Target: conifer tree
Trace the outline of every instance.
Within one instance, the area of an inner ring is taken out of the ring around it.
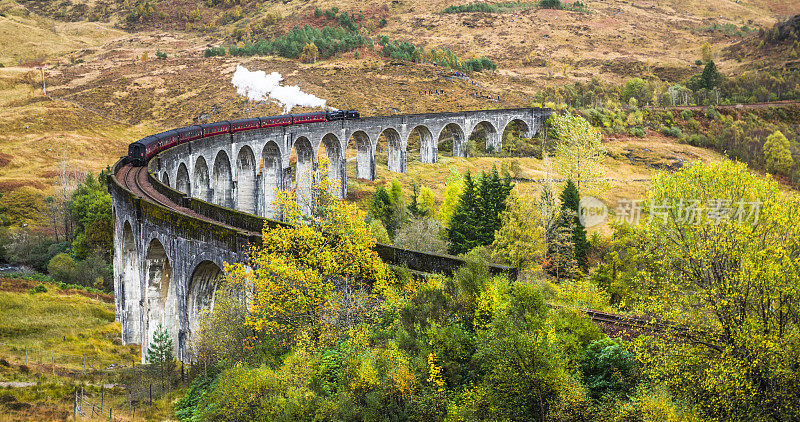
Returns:
[[[476,237],[476,227],[478,223],[475,211],[478,205],[477,191],[475,182],[469,171],[464,178],[462,187],[462,191],[450,221],[450,226],[447,231],[447,236],[451,243],[449,250],[450,254],[457,254],[467,252],[478,245]]]
[[[587,266],[586,257],[588,250],[588,243],[586,237],[586,231],[579,219],[580,205],[580,195],[576,186],[572,180],[568,180],[567,184],[560,195],[562,212],[558,222],[561,227],[570,227],[572,231],[572,241],[574,245],[574,253],[578,266],[584,270]],[[565,209],[571,211],[570,213],[564,213]]]
[[[490,245],[494,240],[495,233],[502,225],[501,215],[506,209],[506,200],[513,187],[510,176],[500,178],[496,168],[489,174],[483,173],[482,177],[476,181],[469,173],[465,176],[463,189],[457,206],[450,221],[450,226],[447,232],[451,243],[450,252],[456,254],[467,252],[477,246],[484,245]]]
[[[160,322],[159,323],[153,335],[153,340],[148,347],[146,358],[147,363],[152,365],[153,369],[158,371],[158,376],[162,378],[162,382],[165,384],[173,368],[174,363],[173,348],[173,341],[170,337],[167,331]]]

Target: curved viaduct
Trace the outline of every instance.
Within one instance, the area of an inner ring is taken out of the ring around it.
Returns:
[[[345,155],[348,145],[354,145],[357,151],[355,159],[357,177],[374,181],[376,173],[375,155],[379,138],[386,139],[388,148],[388,170],[406,172],[407,148],[412,135],[420,141],[420,162],[436,163],[438,141],[446,137],[452,140],[453,156],[466,157],[466,140],[479,126],[484,129],[487,147],[502,150],[502,133],[514,121],[529,137],[538,132],[551,111],[547,109],[515,109],[373,117],[251,130],[199,139],[163,151],[143,167],[133,167],[124,159],[115,164],[108,183],[113,202],[115,303],[117,319],[122,323],[122,342],[142,344],[142,359],[158,323],[163,324],[174,340],[178,359],[191,361],[188,345],[200,312],[213,304],[214,282],[225,262],[241,262],[250,244],[260,244],[263,225],[282,225],[272,204],[276,190],[297,189],[298,201],[303,205],[310,185],[310,174],[317,168],[318,156],[326,156],[329,163],[329,178],[339,182],[337,196],[346,197],[347,160]],[[447,273],[463,264],[460,259],[450,256],[427,254],[379,244],[375,248],[385,261],[417,271]],[[492,271],[513,272],[509,267],[493,266]]]

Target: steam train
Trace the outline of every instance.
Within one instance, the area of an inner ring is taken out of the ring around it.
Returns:
[[[243,119],[210,123],[175,129],[146,137],[129,145],[127,160],[135,166],[142,166],[152,157],[161,151],[180,144],[202,138],[228,133],[233,133],[261,128],[278,127],[301,124],[360,118],[360,113],[355,110],[335,110],[337,111],[318,112]]]

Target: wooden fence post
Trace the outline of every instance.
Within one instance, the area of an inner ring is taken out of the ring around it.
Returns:
[[[28,350],[26,345],[25,348],[25,365],[28,366]]]
[[[86,370],[86,356],[84,352],[83,357],[83,373],[85,376]]]
[[[74,393],[74,397],[73,416],[73,420],[77,420],[78,404],[78,387],[76,387]]]
[[[51,356],[52,370],[52,374],[55,375],[55,369],[54,358],[54,354],[55,353],[51,352]]]

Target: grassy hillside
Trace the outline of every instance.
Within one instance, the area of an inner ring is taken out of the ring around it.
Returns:
[[[0,164],[0,192],[26,185],[49,191],[62,160],[71,168],[100,171],[124,153],[127,142],[158,130],[196,122],[278,113],[281,107],[271,103],[251,103],[236,94],[229,78],[238,63],[259,70],[280,72],[288,83],[328,100],[334,108],[357,108],[365,115],[528,106],[540,88],[596,78],[616,84],[634,76],[654,76],[666,81],[679,81],[702,70],[695,62],[705,41],[712,45],[720,70],[731,75],[768,57],[777,64],[785,55],[759,56],[722,54],[723,49],[743,39],[757,39],[759,29],[769,29],[780,18],[799,11],[797,5],[789,1],[747,0],[734,4],[720,0],[691,3],[664,0],[634,3],[618,0],[585,2],[587,12],[543,9],[524,2],[500,8],[500,13],[440,13],[449,6],[468,4],[464,1],[438,0],[426,3],[365,1],[356,8],[349,3],[334,1],[267,3],[248,1],[74,1],[60,2],[3,0],[0,4],[0,35],[5,41],[0,48]],[[202,57],[207,46],[232,45],[273,38],[298,25],[339,25],[333,20],[314,16],[315,9],[328,10],[334,6],[357,17],[362,33],[376,41],[381,35],[396,41],[408,40],[423,48],[449,48],[462,60],[485,55],[496,62],[499,70],[454,77],[453,71],[429,64],[386,59],[379,56],[380,47],[365,47],[311,64],[277,57]],[[41,66],[45,66],[44,79],[49,97],[44,95]],[[156,52],[166,53],[166,58],[156,58]]]

